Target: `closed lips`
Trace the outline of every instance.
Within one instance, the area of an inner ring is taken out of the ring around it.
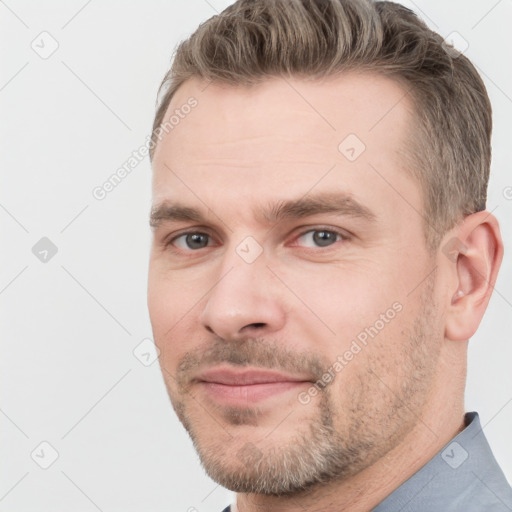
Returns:
[[[261,384],[268,384],[282,382],[311,382],[311,379],[307,377],[289,375],[271,371],[253,370],[238,371],[214,369],[202,373],[197,376],[195,380],[201,382],[207,382],[232,386],[245,386]]]

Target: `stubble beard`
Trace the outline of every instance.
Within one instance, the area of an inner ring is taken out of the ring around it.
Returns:
[[[304,407],[317,407],[306,421],[298,418],[296,430],[288,435],[276,438],[284,441],[272,444],[268,439],[264,444],[250,439],[242,440],[233,438],[232,443],[226,443],[226,436],[205,440],[205,432],[188,412],[188,405],[195,400],[187,399],[185,390],[168,389],[174,409],[190,436],[206,473],[220,485],[235,492],[279,496],[296,495],[310,491],[325,484],[347,479],[373,464],[401,442],[417,423],[430,391],[436,370],[440,347],[435,330],[436,314],[432,291],[435,275],[427,281],[421,300],[420,313],[404,337],[403,354],[397,354],[393,367],[382,363],[379,356],[386,348],[384,343],[377,347],[368,346],[365,360],[356,373],[351,373],[352,383],[343,390],[351,395],[345,402],[343,408],[336,407],[336,388],[331,384],[323,390],[319,399],[305,406],[298,402],[292,415]],[[248,343],[240,353],[235,347],[217,355],[224,360],[233,364],[245,364],[266,361],[265,367],[276,367],[276,350],[281,350],[278,345],[267,345],[260,340]],[[258,424],[258,408],[226,408],[218,410],[225,426]],[[387,376],[399,371],[401,376],[400,385],[392,391],[386,384]],[[315,360],[310,367],[319,370],[319,361]],[[258,354],[254,359],[250,354]]]

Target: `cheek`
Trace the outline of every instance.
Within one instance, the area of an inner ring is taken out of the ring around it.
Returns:
[[[188,317],[194,310],[190,311],[193,305],[190,288],[177,285],[168,272],[161,272],[154,268],[150,268],[148,283],[148,291],[147,304],[155,342],[158,347],[161,351],[173,344],[173,340],[180,337]]]
[[[284,281],[305,306],[301,307],[296,299],[295,303],[300,307],[301,314],[296,316],[304,322],[319,322],[319,318],[341,339],[354,336],[361,330],[375,322],[403,296],[400,286],[400,279],[391,272],[383,272],[384,265],[376,263],[359,261],[340,265],[319,265],[315,267],[295,269],[289,267],[284,275]]]
[[[343,396],[348,396],[347,391],[360,384],[359,376],[367,374],[368,358],[372,357],[386,367],[393,364],[394,355],[399,349],[404,337],[404,328],[407,332],[408,319],[414,311],[407,305],[398,277],[383,273],[378,265],[373,273],[369,264],[358,267],[354,264],[350,268],[346,265],[333,268],[319,267],[309,274],[304,270],[296,274],[288,270],[286,281],[297,296],[301,298],[308,307],[303,307],[293,296],[296,306],[290,314],[289,325],[307,347],[320,353],[336,376],[333,388],[343,392]]]
[[[185,334],[186,318],[183,318],[184,314],[180,308],[179,294],[175,293],[166,286],[161,281],[156,284],[151,282],[148,291],[148,307],[152,329],[154,342],[159,351],[159,363],[162,370],[162,375],[170,392],[174,387],[175,381],[173,377],[176,373],[177,366],[184,354],[185,344],[179,341],[190,337]]]
[[[165,263],[158,260],[150,262],[147,304],[152,328],[154,341],[160,352],[160,365],[168,371],[164,373],[164,379],[168,382],[168,386],[172,386],[174,382],[169,373],[174,376],[177,365],[186,353],[196,346],[201,337],[198,317],[203,303],[201,299],[210,287],[204,274],[189,269],[185,270],[173,270],[168,268]]]
[[[155,257],[150,263],[148,279],[148,307],[152,323],[155,325],[169,328],[174,323],[189,309],[193,306],[197,288],[196,276],[188,270],[176,269],[170,268],[166,263],[164,258]]]
[[[149,314],[155,337],[167,326],[174,310],[174,305],[172,300],[173,296],[166,285],[164,279],[160,278],[154,271],[150,270],[148,285],[148,296],[147,301]]]

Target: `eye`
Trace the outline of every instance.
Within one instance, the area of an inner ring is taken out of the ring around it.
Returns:
[[[210,237],[208,234],[199,232],[189,232],[178,236],[169,241],[169,245],[173,245],[183,250],[194,250],[201,249],[209,245]]]
[[[302,242],[299,244],[308,247],[327,247],[336,243],[341,240],[346,240],[348,237],[339,232],[333,230],[323,229],[313,229],[303,233],[297,238],[297,242]]]

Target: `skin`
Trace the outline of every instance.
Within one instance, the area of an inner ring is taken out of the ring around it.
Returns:
[[[210,477],[236,492],[239,511],[267,510],[278,511],[369,511],[418,470],[463,428],[467,346],[487,307],[504,251],[496,218],[486,211],[467,216],[443,237],[439,250],[430,254],[425,244],[422,190],[408,174],[403,157],[415,110],[399,84],[378,75],[349,73],[321,82],[274,78],[250,88],[189,80],[180,87],[169,106],[167,117],[194,95],[199,105],[158,143],[153,159],[153,207],[172,202],[203,211],[206,221],[160,219],[155,225],[149,272],[148,305],[164,380],[175,411],[189,433]],[[273,368],[311,380],[269,398],[230,407],[215,400],[195,378],[201,371],[220,365],[225,368]],[[315,196],[324,193],[345,193],[370,210],[374,219],[326,213],[266,223],[260,212],[268,203]],[[300,399],[364,330],[373,325],[395,303],[402,309],[335,374],[333,380],[304,404]],[[367,148],[354,162],[348,160],[337,148],[348,134],[356,134]],[[244,260],[236,248],[249,236],[255,238],[247,252],[263,251],[251,264]],[[450,259],[442,249],[455,236],[465,251]],[[183,232],[204,233],[207,246],[188,245]],[[320,237],[318,232],[332,230],[343,234]],[[333,243],[318,245],[326,237]]]

